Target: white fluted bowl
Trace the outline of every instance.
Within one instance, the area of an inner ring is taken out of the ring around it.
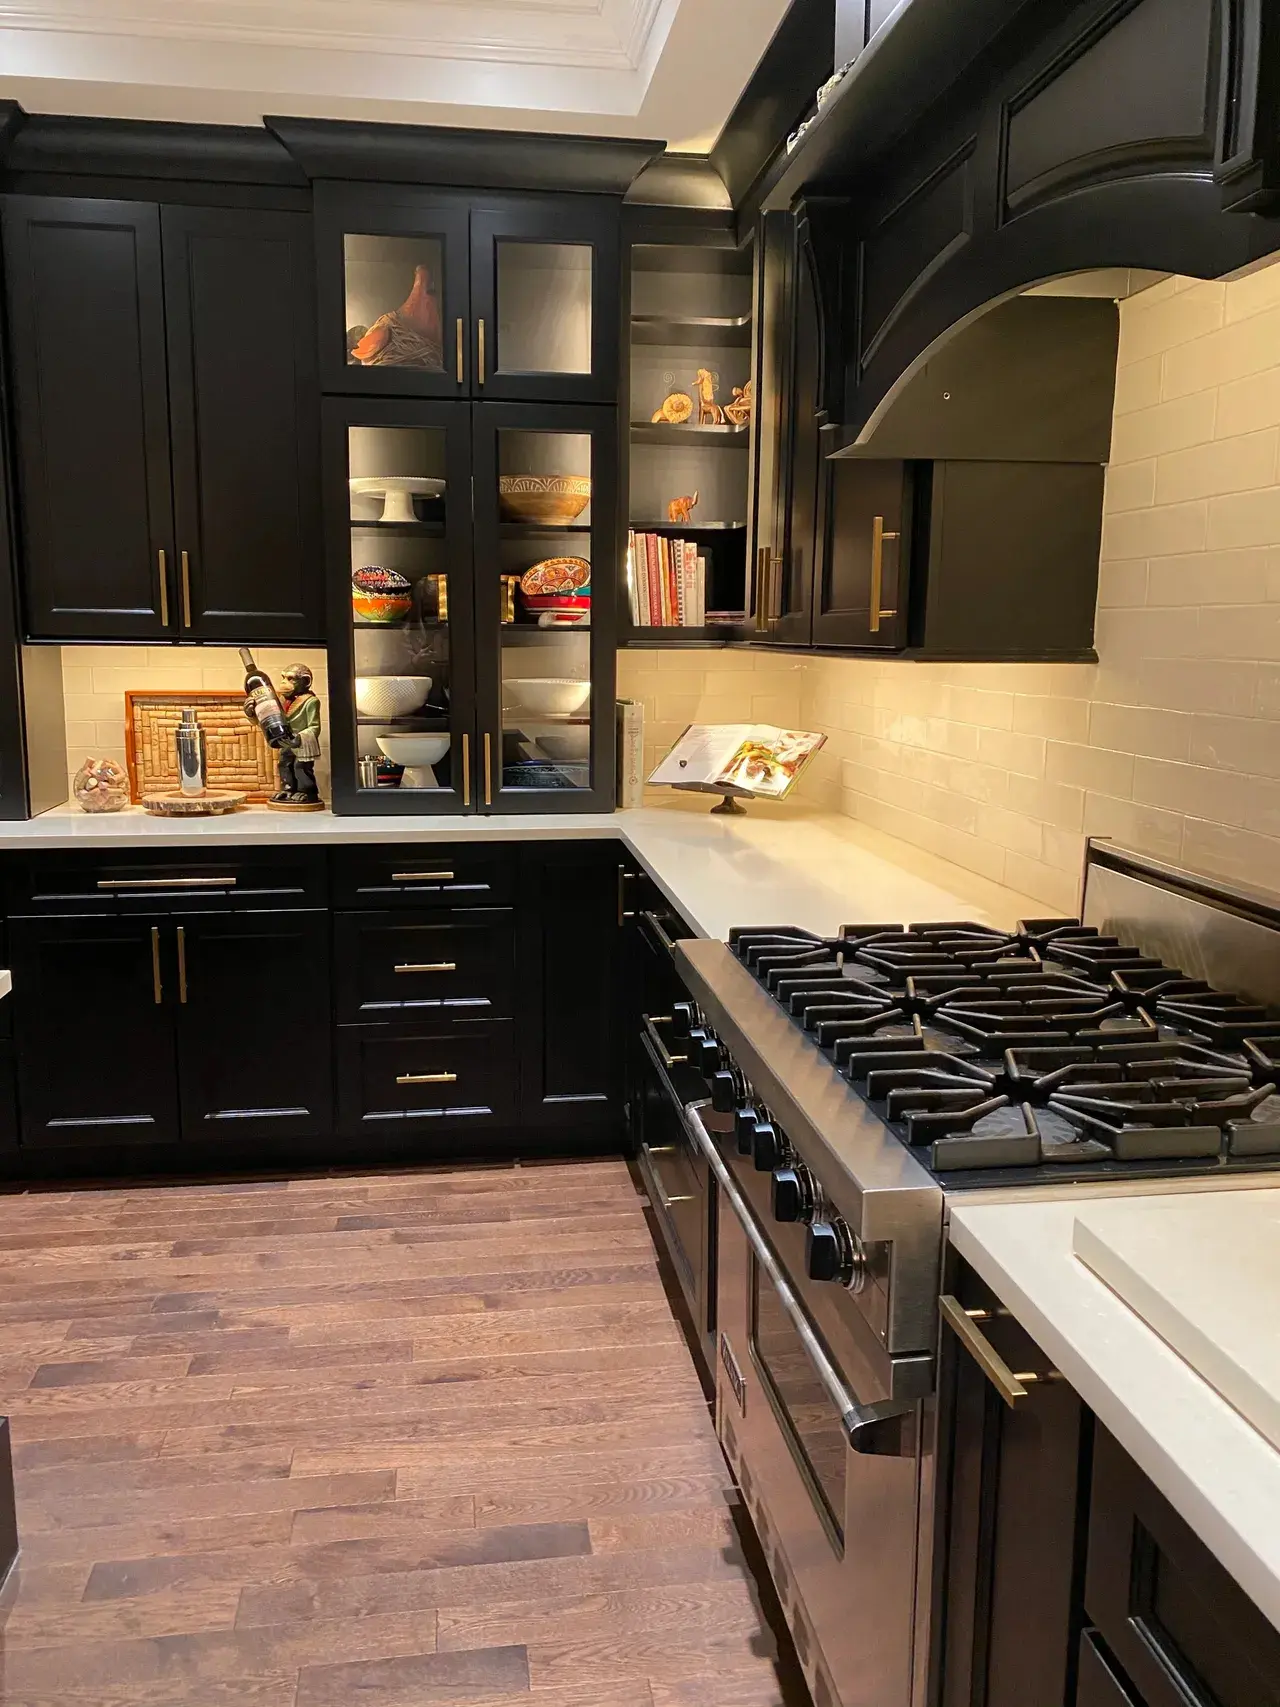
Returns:
[[[574,715],[588,702],[591,690],[591,682],[559,678],[515,678],[505,680],[503,684],[505,698],[513,708],[547,717],[565,717]]]
[[[413,713],[426,702],[433,680],[427,677],[387,676],[358,676],[355,680],[355,700],[358,713],[365,716],[388,719]]]

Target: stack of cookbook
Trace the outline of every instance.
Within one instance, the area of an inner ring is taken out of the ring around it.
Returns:
[[[703,627],[706,623],[706,559],[694,542],[664,534],[630,530],[628,538],[627,575],[632,623],[639,627]]]

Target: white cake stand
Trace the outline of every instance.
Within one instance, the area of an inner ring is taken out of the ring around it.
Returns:
[[[413,504],[414,497],[441,497],[447,488],[444,479],[413,476],[363,476],[350,478],[349,487],[354,496],[380,497],[384,500],[381,521],[412,524],[418,520]]]

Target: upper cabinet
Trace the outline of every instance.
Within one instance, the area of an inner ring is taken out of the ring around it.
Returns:
[[[310,222],[304,214],[167,206],[143,202],[6,195],[3,199],[3,233],[15,404],[21,577],[26,633],[38,639],[304,641],[321,637],[319,446]]]
[[[315,192],[319,274],[321,366],[324,390],[331,393],[550,402],[610,402],[616,396],[619,342],[618,269],[620,211],[617,198],[581,195],[490,197],[401,187],[321,184]]]

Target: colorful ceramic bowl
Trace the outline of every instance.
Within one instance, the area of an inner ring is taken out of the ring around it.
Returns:
[[[390,625],[403,622],[412,611],[412,587],[407,578],[395,571],[378,566],[367,566],[355,571],[352,577],[352,599],[354,615],[361,621]]]

